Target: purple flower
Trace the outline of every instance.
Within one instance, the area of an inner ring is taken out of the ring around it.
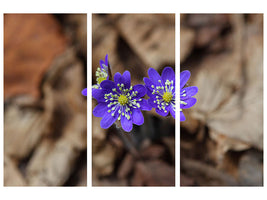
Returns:
[[[99,89],[100,87],[100,83],[105,80],[108,80],[109,78],[109,69],[108,54],[106,54],[105,59],[105,61],[101,60],[100,61],[100,69],[98,66],[96,73],[96,75],[97,79],[96,77],[97,84],[96,84],[92,86],[93,90],[95,89]],[[81,93],[83,94],[81,95],[87,96],[87,88],[86,88],[84,89],[83,89]]]
[[[193,97],[192,96],[196,95],[198,91],[198,87],[194,86],[189,87],[185,87],[186,83],[189,79],[191,74],[190,73],[188,70],[186,70],[180,73],[180,121],[185,121],[186,119],[182,111],[182,109],[190,108],[191,107],[196,103],[197,99]]]
[[[155,69],[151,68],[148,71],[149,78],[144,77],[144,81],[147,89],[147,94],[150,98],[148,99],[148,103],[153,107],[155,108],[158,114],[163,116],[167,116],[169,112],[170,112],[173,117],[175,118],[175,74],[172,68],[170,67],[165,67],[163,71],[161,77]]]
[[[144,118],[141,110],[151,110],[151,108],[145,99],[141,98],[146,94],[146,89],[143,85],[139,85],[131,86],[131,76],[129,71],[125,71],[122,76],[118,71],[114,77],[114,82],[110,80],[105,80],[100,83],[100,88],[92,90],[92,96],[98,101],[98,105],[94,108],[93,112],[94,116],[98,117],[102,117],[100,124],[101,127],[105,129],[110,127],[116,120],[119,120],[123,129],[127,132],[129,132],[132,130],[133,124],[140,125],[144,124]]]
[[[83,96],[87,96],[87,88],[86,88],[84,89],[83,89],[81,93],[82,93]]]
[[[96,75],[96,82],[97,82],[94,86],[93,84],[93,88],[97,89],[99,88],[102,81],[110,79],[109,78],[109,69],[108,54],[106,54],[105,59],[105,61],[101,60],[100,61],[100,67],[97,68]]]

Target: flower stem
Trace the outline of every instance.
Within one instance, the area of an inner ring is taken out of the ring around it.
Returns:
[[[134,144],[130,136],[130,133],[125,132],[121,127],[116,127],[118,136],[120,137],[124,144],[126,148],[135,158],[139,159],[140,157],[138,150],[136,149]]]

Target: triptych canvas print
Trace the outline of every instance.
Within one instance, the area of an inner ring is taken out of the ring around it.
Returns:
[[[4,104],[3,168],[4,186],[85,186],[89,187],[116,186],[147,186],[183,187],[194,186],[263,186],[263,14],[186,14],[150,14],[85,13],[77,14],[10,14],[3,14],[4,24],[3,50],[4,66],[3,74],[4,86],[3,96]]]

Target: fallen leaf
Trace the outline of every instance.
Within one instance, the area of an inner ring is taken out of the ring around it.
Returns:
[[[4,96],[5,100],[16,95],[27,94],[35,98],[40,97],[40,93],[39,88],[44,75],[50,67],[51,64],[54,58],[63,52],[66,48],[67,42],[65,36],[62,34],[60,26],[54,17],[50,14],[5,14],[4,17]]]

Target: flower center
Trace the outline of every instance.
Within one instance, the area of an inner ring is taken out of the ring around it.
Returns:
[[[107,77],[98,77],[97,80],[98,85],[99,84],[103,81],[107,79]]]
[[[108,76],[107,70],[106,72],[105,70],[98,67],[96,73],[96,78],[97,76],[96,80],[98,85],[100,85],[101,82],[105,80],[107,80]]]
[[[118,99],[118,102],[122,105],[124,105],[128,103],[128,98],[124,95],[120,95]]]
[[[172,99],[173,96],[171,92],[165,92],[162,97],[165,102],[169,103]]]

